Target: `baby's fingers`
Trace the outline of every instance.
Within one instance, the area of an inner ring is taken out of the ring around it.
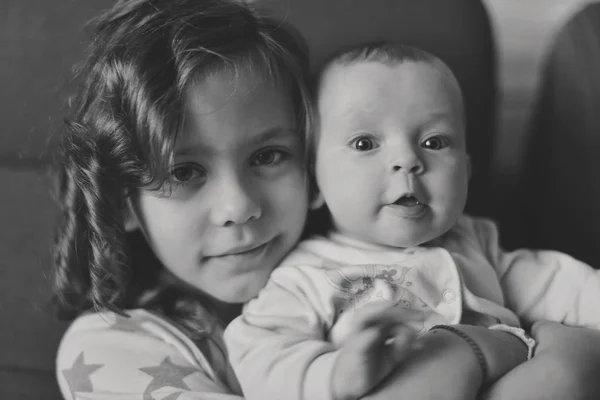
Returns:
[[[373,356],[378,358],[383,352],[386,357],[401,352],[408,351],[411,347],[416,338],[416,332],[409,326],[402,324],[377,324],[364,329],[348,338],[347,347],[358,353],[362,353],[367,357]]]
[[[400,324],[406,321],[422,321],[424,317],[423,313],[417,311],[409,310],[395,306],[392,303],[385,301],[379,302],[372,302],[355,311],[352,318],[355,329],[359,330],[367,328],[371,326],[384,324],[387,325],[395,325]]]
[[[393,357],[394,361],[398,362],[406,358],[408,354],[417,348],[417,334],[415,330],[410,327],[405,325],[402,325],[395,328],[394,336],[387,338],[384,344],[389,348],[389,352]]]

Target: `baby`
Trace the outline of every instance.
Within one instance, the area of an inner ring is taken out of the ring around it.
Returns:
[[[356,316],[369,306],[396,313],[418,336],[437,326],[447,327],[459,323],[499,329],[515,334],[528,345],[530,358],[533,342],[519,329],[520,321],[553,320],[572,325],[600,328],[600,316],[593,305],[600,303],[600,275],[589,266],[559,252],[522,250],[507,253],[499,247],[497,228],[491,221],[463,215],[467,195],[470,165],[466,147],[464,107],[460,87],[452,72],[441,60],[421,50],[392,43],[382,43],[357,48],[333,58],[322,70],[317,87],[318,130],[312,139],[315,180],[320,193],[313,207],[327,205],[333,225],[327,234],[306,239],[279,266],[257,298],[247,303],[243,315],[227,327],[226,339],[232,363],[247,399],[332,399],[338,397],[358,398],[367,393],[350,392],[340,396],[332,386],[338,353],[354,329]]]

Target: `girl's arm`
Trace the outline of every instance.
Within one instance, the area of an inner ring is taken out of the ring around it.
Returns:
[[[237,383],[229,381],[226,372],[226,358],[218,360],[216,351],[210,356],[203,353],[182,333],[162,319],[142,310],[133,310],[130,318],[119,317],[109,313],[84,315],[74,322],[63,337],[57,356],[57,378],[63,397],[68,400],[83,398],[93,400],[136,400],[148,398],[176,398],[182,400],[244,400],[232,387],[237,387]]]
[[[490,400],[496,400],[529,399],[533,400],[556,399],[566,399],[581,400],[598,398],[600,391],[600,381],[597,376],[600,369],[600,332],[592,329],[566,326],[555,322],[543,321],[534,324],[532,328],[532,336],[536,339],[537,343],[534,358],[512,370],[496,383],[481,399]]]
[[[436,330],[428,332],[419,339],[420,349],[409,356],[385,382],[364,398],[369,400],[426,399],[464,400],[475,399],[482,386],[488,386],[524,361],[527,356],[527,348],[519,339],[508,333],[490,330],[486,328],[466,325],[453,326],[472,338],[482,350],[488,370],[487,382],[482,382],[482,370],[472,348],[465,340],[455,333],[447,330]]]

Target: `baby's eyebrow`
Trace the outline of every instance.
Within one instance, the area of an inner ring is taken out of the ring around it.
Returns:
[[[428,115],[426,119],[423,122],[424,125],[427,126],[435,125],[441,123],[450,123],[452,126],[460,124],[460,121],[453,112],[447,112],[434,112]]]

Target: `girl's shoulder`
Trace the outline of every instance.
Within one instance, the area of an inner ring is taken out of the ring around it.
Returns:
[[[145,310],[127,310],[128,318],[111,312],[89,313],[81,316],[74,321],[64,335],[58,350],[56,365],[59,385],[66,399],[75,398],[75,392],[86,392],[92,399],[94,393],[137,393],[142,394],[190,391],[218,393],[226,394],[232,392],[211,366],[211,355],[215,353],[211,340],[205,340],[207,349],[202,349],[166,319]]]

